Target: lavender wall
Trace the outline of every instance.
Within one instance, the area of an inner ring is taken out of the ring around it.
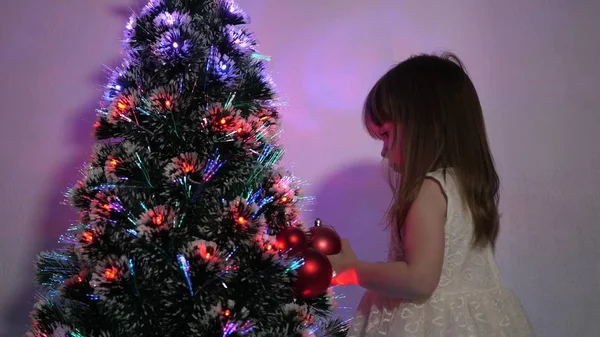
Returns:
[[[320,200],[306,216],[307,220],[319,215],[334,224],[353,244],[360,257],[377,261],[385,256],[386,233],[380,230],[380,218],[390,196],[380,175],[378,145],[363,133],[359,119],[360,102],[370,86],[391,64],[413,53],[449,49],[463,57],[481,94],[493,149],[503,181],[502,199],[503,225],[497,254],[506,283],[520,295],[540,336],[596,336],[600,328],[600,250],[596,241],[600,238],[600,136],[596,129],[600,126],[599,63],[600,1],[452,1],[361,1],[357,0],[239,1],[253,18],[252,27],[262,44],[261,51],[274,57],[269,67],[289,107],[284,110],[286,163],[295,163],[293,172],[312,183],[306,191]],[[88,135],[103,81],[102,65],[116,65],[120,59],[120,35],[130,8],[141,5],[134,1],[20,0],[3,3],[0,13],[1,136],[0,227],[0,336],[22,335],[32,301],[32,261],[37,250],[55,247],[56,238],[77,215],[58,204],[66,188],[76,180],[78,167],[86,159],[92,144]],[[360,289],[346,288],[342,306],[354,306],[360,295]],[[340,308],[340,314],[350,315],[352,310]]]

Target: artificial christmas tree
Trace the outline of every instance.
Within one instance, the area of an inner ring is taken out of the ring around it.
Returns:
[[[124,43],[126,54],[123,64],[112,73],[94,128],[96,143],[82,179],[68,194],[68,201],[79,211],[79,220],[61,239],[65,249],[40,254],[37,264],[37,278],[44,291],[33,309],[30,335],[72,337],[195,336],[201,337],[244,336],[300,336],[309,332],[325,336],[345,336],[344,323],[334,317],[331,310],[332,295],[318,289],[309,296],[297,292],[298,275],[304,263],[302,255],[279,250],[275,237],[290,226],[307,232],[299,218],[300,184],[290,173],[275,166],[283,152],[278,144],[278,114],[275,93],[262,65],[267,58],[257,53],[252,35],[240,26],[247,22],[245,15],[231,0],[156,0],[147,4],[139,15],[133,15],[126,27]],[[310,263],[324,257],[315,251]],[[331,273],[330,265],[324,267],[322,273]]]

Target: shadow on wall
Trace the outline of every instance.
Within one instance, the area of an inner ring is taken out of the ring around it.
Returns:
[[[75,210],[64,204],[65,198],[64,193],[81,178],[80,169],[90,156],[94,141],[92,137],[93,125],[95,121],[95,110],[101,97],[97,96],[94,101],[84,105],[74,114],[67,114],[77,116],[73,121],[71,130],[69,130],[65,142],[60,148],[68,149],[71,155],[64,165],[60,166],[54,174],[54,178],[50,192],[45,196],[43,204],[38,206],[42,208],[41,217],[36,223],[37,235],[34,241],[38,245],[31,251],[36,253],[41,251],[61,248],[58,239],[67,229],[72,224],[77,222],[78,215]],[[30,327],[30,321],[29,314],[36,300],[35,294],[36,290],[34,262],[36,255],[27,256],[22,266],[27,269],[32,282],[23,284],[6,306],[10,308],[2,319],[9,327],[8,332],[11,337],[23,335]],[[87,86],[102,87],[107,83],[107,74],[99,63],[97,71],[93,71]],[[127,6],[107,8],[110,13],[121,18],[124,24],[131,14],[131,8]],[[119,65],[122,61],[122,57],[106,64],[112,68]],[[138,9],[145,5],[147,1],[139,1]]]
[[[386,181],[380,162],[358,162],[349,165],[327,177],[322,184],[316,188],[315,193],[317,203],[310,217],[320,217],[328,224],[335,227],[341,237],[349,240],[355,252],[360,259],[371,261],[382,261],[387,258],[388,244],[389,237],[384,225],[384,215],[391,198],[391,193]],[[346,319],[352,316],[363,292],[361,288],[353,286],[351,287],[338,287],[334,289],[337,295],[344,296],[338,300],[338,314]]]

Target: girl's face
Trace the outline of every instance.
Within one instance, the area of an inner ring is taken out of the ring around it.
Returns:
[[[386,122],[379,126],[376,125],[369,121],[368,120],[369,127],[383,144],[381,152],[381,156],[388,161],[389,166],[396,172],[400,172],[403,164],[402,147],[402,128],[398,127],[396,131],[396,143],[394,144],[394,125],[390,122]],[[396,147],[392,148],[392,146]]]

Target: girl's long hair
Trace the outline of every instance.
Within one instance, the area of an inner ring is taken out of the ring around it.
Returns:
[[[403,225],[410,207],[416,198],[427,174],[437,170],[452,169],[460,191],[462,201],[471,213],[474,225],[473,247],[483,247],[490,244],[494,247],[499,231],[499,180],[489,146],[480,102],[476,90],[457,55],[446,53],[441,55],[422,55],[414,56],[395,66],[376,82],[366,98],[363,111],[363,120],[371,136],[378,137],[369,127],[370,123],[379,126],[390,121],[394,126],[394,135],[398,135],[401,126],[402,131],[401,144],[394,136],[391,148],[394,153],[402,153],[403,163],[399,174],[390,174],[389,181],[394,193],[388,212],[389,225],[398,226],[398,233],[402,233]]]

